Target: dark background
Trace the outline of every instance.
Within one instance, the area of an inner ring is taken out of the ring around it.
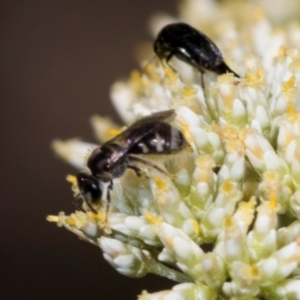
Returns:
[[[131,70],[137,66],[133,56],[135,46],[142,40],[146,40],[151,38],[147,31],[147,22],[150,16],[157,11],[176,13],[175,0],[151,0],[137,1],[115,0],[104,1],[78,0],[47,0],[5,1],[1,0],[0,5],[0,89],[1,177],[0,212],[1,216],[0,253],[0,299],[133,299],[145,289],[152,292],[171,287],[172,282],[150,275],[142,279],[131,279],[120,275],[105,262],[99,249],[77,239],[74,235],[47,222],[44,217],[49,214],[55,214],[62,210],[68,213],[73,212],[72,197],[69,184],[65,180],[66,174],[75,173],[73,169],[54,157],[49,144],[55,138],[81,137],[89,141],[94,141],[88,118],[93,114],[109,115],[118,120],[109,101],[109,89],[113,82],[128,75]]]

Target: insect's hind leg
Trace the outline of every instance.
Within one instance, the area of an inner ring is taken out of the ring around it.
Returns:
[[[165,176],[169,176],[170,178],[170,174],[169,174],[163,169],[152,163],[148,161],[134,156],[130,156],[130,161],[137,163],[139,163],[152,168],[165,175]],[[134,168],[140,169],[139,168],[134,166]],[[131,164],[130,168],[132,168],[133,169]],[[140,170],[139,171],[140,173]]]
[[[168,67],[175,73],[177,73],[177,71],[171,66],[169,62],[173,56],[175,54],[171,52],[166,58],[165,60]]]

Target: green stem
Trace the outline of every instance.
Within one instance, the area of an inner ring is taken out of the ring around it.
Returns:
[[[180,282],[180,283],[189,282],[193,282],[193,280],[191,278],[184,274],[178,271],[172,269],[154,260],[153,258],[149,257],[148,264],[148,270],[149,272],[160,276],[165,277],[173,281]]]

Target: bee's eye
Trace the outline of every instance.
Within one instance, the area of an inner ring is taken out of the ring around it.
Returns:
[[[79,173],[77,176],[77,182],[80,192],[86,200],[93,202],[95,202],[101,199],[102,193],[102,192],[99,185],[99,180],[96,178],[90,175],[83,173]]]

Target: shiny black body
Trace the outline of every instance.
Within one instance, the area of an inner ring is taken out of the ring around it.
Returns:
[[[139,177],[140,171],[138,164],[142,164],[156,169],[161,172],[165,173],[161,168],[140,157],[146,155],[164,155],[178,152],[188,145],[183,135],[179,130],[167,123],[175,117],[175,110],[169,110],[152,114],[137,121],[120,134],[99,147],[94,149],[87,161],[87,165],[91,172],[91,176],[80,172],[77,178],[78,186],[81,194],[87,202],[95,202],[100,199],[102,194],[100,182],[109,182],[112,189],[112,180],[121,176],[129,168],[133,169]]]
[[[216,45],[205,35],[196,29],[185,23],[174,23],[166,26],[159,33],[154,43],[154,51],[161,60],[165,59],[167,63],[174,56],[181,60],[198,69],[202,74],[206,70],[211,71],[219,75],[226,73],[233,73],[236,78],[240,76],[230,69],[224,61],[222,54]]]
[[[102,195],[102,192],[99,185],[99,180],[96,178],[90,175],[89,175],[82,172],[76,175],[78,187],[81,192],[85,197],[85,199],[93,203],[96,199],[100,199]]]

